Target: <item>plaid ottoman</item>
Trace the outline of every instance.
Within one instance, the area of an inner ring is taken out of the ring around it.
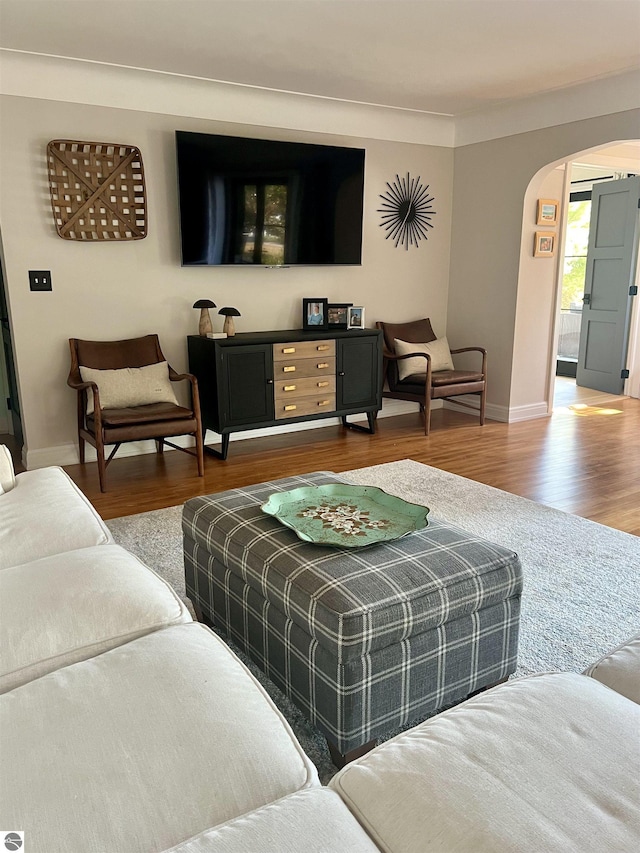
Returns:
[[[522,573],[519,560],[514,552],[432,519],[427,528],[394,541],[352,550],[308,544],[259,508],[273,492],[343,481],[331,472],[318,472],[190,499],[183,509],[184,558],[187,594],[205,618],[228,634],[326,737],[337,764],[352,758],[380,736],[506,678],[516,667]]]

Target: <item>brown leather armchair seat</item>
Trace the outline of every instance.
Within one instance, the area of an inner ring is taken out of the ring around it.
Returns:
[[[450,370],[432,371],[431,357],[427,354],[418,352],[402,355],[396,354],[394,341],[398,339],[405,342],[418,344],[436,341],[430,320],[427,318],[406,323],[396,324],[377,321],[376,326],[383,331],[384,340],[383,355],[384,374],[389,388],[383,390],[383,397],[418,402],[425,418],[425,435],[429,434],[430,426],[431,400],[436,399],[446,399],[462,395],[473,394],[480,396],[479,416],[481,425],[484,425],[485,415],[486,381],[486,349],[479,347],[467,347],[451,350],[452,355],[467,352],[479,352],[483,359],[479,370]],[[398,371],[398,361],[418,357],[426,361],[426,371],[410,375],[401,380]],[[468,407],[478,412],[476,407],[456,399],[456,404]]]
[[[101,492],[106,491],[106,468],[122,442],[156,439],[157,452],[162,453],[165,444],[196,456],[199,476],[204,476],[203,440],[197,380],[192,374],[178,374],[169,365],[168,372],[171,383],[187,379],[191,384],[191,407],[187,408],[171,402],[156,402],[119,408],[101,408],[99,386],[93,381],[83,381],[80,368],[85,367],[100,370],[118,370],[124,368],[139,368],[165,361],[157,335],[153,334],[138,338],[119,341],[88,341],[70,338],[71,366],[67,384],[77,391],[77,414],[80,463],[85,463],[85,441],[96,448]],[[166,439],[181,435],[194,435],[195,449],[179,447]],[[88,394],[92,394],[93,412],[87,413]],[[105,445],[115,445],[106,461],[104,451]]]

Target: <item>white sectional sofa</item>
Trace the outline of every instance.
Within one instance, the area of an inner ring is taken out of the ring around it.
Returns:
[[[594,665],[592,675],[555,673],[514,680],[477,696],[383,744],[338,773],[327,788],[320,786],[316,771],[273,702],[228,647],[206,626],[193,622],[184,605],[162,579],[113,542],[106,526],[61,468],[29,472],[14,477],[0,447],[0,714],[0,827],[24,833],[24,853],[354,853],[438,851],[456,853],[635,851],[640,850],[640,638],[634,639]]]

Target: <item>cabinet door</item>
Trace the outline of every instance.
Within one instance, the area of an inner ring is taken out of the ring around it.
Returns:
[[[220,425],[222,429],[246,426],[274,420],[273,387],[273,366],[271,345],[245,345],[247,346],[219,347],[218,360]]]
[[[374,333],[370,336],[339,339],[337,353],[337,409],[356,411],[376,410],[381,408],[382,380],[382,352],[380,335]]]

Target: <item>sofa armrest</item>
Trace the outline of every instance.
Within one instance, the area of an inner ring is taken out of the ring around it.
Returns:
[[[637,634],[603,656],[586,669],[584,674],[597,680],[636,703],[640,704],[640,634]]]
[[[7,492],[14,488],[15,484],[15,474],[12,457],[6,445],[0,445],[0,494]]]

